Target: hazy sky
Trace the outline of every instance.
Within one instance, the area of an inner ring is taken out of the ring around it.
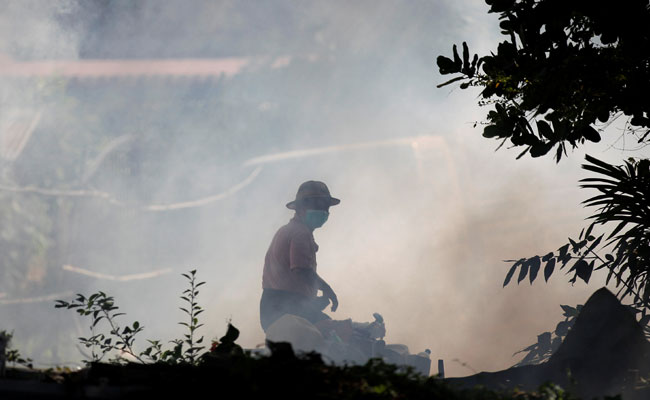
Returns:
[[[44,324],[85,332],[86,323],[53,308],[51,300],[24,304],[6,302],[15,298],[104,290],[114,296],[130,320],[139,319],[147,328],[141,337],[170,339],[181,334],[178,296],[186,284],[179,274],[195,268],[206,284],[200,295],[206,339],[222,336],[229,318],[241,331],[240,344],[250,348],[264,342],[258,313],[263,257],[275,231],[292,217],[284,205],[293,198],[300,183],[310,179],[323,180],[342,204],[332,208],[328,223],[316,232],[319,272],[335,290],[341,303],[333,318],[369,321],[375,311],[385,316],[388,343],[404,343],[415,353],[430,347],[433,359],[444,359],[449,377],[507,368],[520,359],[511,355],[562,320],[560,304],[581,304],[604,280],[597,272],[588,286],[579,281],[572,287],[560,272],[547,283],[501,286],[510,264],[501,261],[553,251],[580,232],[588,213],[578,205],[591,194],[578,189],[583,151],[573,153],[559,164],[548,158],[515,160],[517,149],[493,151],[499,143],[482,138],[479,124],[487,111],[476,106],[478,91],[435,86],[449,78],[438,75],[434,58],[466,40],[473,52],[486,53],[500,41],[496,17],[480,1],[330,1],[326,2],[186,1],[0,1],[0,125],[5,128],[18,119],[39,117],[37,125],[19,157],[2,165],[16,176],[2,184],[97,190],[113,194],[116,203],[95,198],[68,199],[68,215],[24,203],[28,212],[59,216],[66,230],[55,224],[55,236],[25,289],[3,286],[0,310],[1,329],[15,329],[17,345],[51,363],[78,361],[82,356],[74,349],[75,331],[53,356],[34,343]],[[139,76],[128,78],[16,78],[6,73],[11,63],[104,60],[211,60],[224,58],[242,60],[235,73],[219,78],[172,78]],[[585,147],[591,155],[614,162],[625,156],[614,125],[602,144]],[[159,277],[116,282],[105,277],[159,271]],[[70,182],[52,175],[58,167],[76,177]],[[158,206],[187,202],[187,207],[165,210]],[[111,169],[102,160],[102,151],[114,158]],[[120,161],[138,168],[123,172]],[[104,275],[79,275],[78,269]]]

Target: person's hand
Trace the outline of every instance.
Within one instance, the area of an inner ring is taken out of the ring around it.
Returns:
[[[323,311],[330,303],[330,301],[327,297],[323,296],[317,296],[314,303],[319,311]]]
[[[328,284],[327,286],[326,286],[322,289],[323,293],[323,297],[327,298],[332,303],[331,312],[335,312],[338,307],[338,300],[336,295],[332,289]]]

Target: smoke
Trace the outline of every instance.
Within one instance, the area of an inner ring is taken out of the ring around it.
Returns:
[[[578,205],[587,196],[578,190],[580,153],[557,165],[549,159],[515,161],[515,150],[493,151],[497,144],[482,138],[473,124],[486,114],[475,105],[477,92],[434,87],[445,79],[436,72],[435,57],[466,39],[472,50],[484,54],[499,42],[497,21],[484,4],[452,1],[395,3],[386,1],[273,3],[154,1],[15,1],[1,2],[0,78],[3,175],[1,196],[4,216],[19,215],[2,230],[2,252],[9,254],[0,288],[0,329],[14,329],[16,347],[43,364],[80,362],[75,338],[87,333],[87,322],[66,311],[54,310],[52,299],[101,290],[113,295],[128,320],[140,320],[146,337],[168,340],[182,335],[179,296],[186,284],[180,274],[196,268],[199,279],[207,282],[199,295],[206,339],[219,338],[230,319],[242,332],[240,343],[249,348],[264,342],[258,316],[263,258],[274,232],[292,216],[283,205],[292,200],[301,181],[322,179],[342,204],[332,208],[329,222],[317,232],[319,273],[332,285],[341,303],[333,318],[367,321],[378,311],[387,321],[387,343],[404,343],[415,353],[430,347],[433,358],[445,359],[448,376],[468,375],[472,370],[499,370],[519,361],[510,355],[534,341],[540,332],[553,329],[562,316],[559,304],[582,303],[599,284],[570,286],[558,272],[546,283],[501,286],[509,265],[501,260],[547,253],[578,233],[587,215]],[[27,226],[22,234],[7,233],[14,226]]]

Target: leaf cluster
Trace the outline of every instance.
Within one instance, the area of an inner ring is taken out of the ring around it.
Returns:
[[[586,206],[598,208],[589,219],[593,220],[589,226],[581,231],[577,240],[568,237],[568,242],[555,251],[542,256],[537,255],[532,257],[506,261],[513,263],[505,278],[503,285],[509,284],[518,270],[517,283],[528,278],[532,285],[543,265],[546,282],[556,269],[562,269],[569,266],[566,273],[572,275],[568,282],[575,283],[578,278],[588,283],[594,270],[607,270],[606,285],[612,280],[619,289],[617,296],[622,299],[630,299],[630,306],[635,313],[639,314],[640,324],[646,330],[646,334],[650,336],[650,277],[650,161],[646,159],[640,160],[628,160],[623,165],[615,166],[602,161],[587,154],[583,168],[597,174],[597,177],[581,179],[581,188],[595,189],[598,193],[583,202]],[[604,233],[597,236],[593,234],[595,227],[603,227],[614,224],[609,234]],[[546,342],[539,344],[538,349],[547,349]]]
[[[125,353],[143,362],[133,348],[135,336],[145,328],[136,321],[129,325],[122,327],[116,322],[118,317],[126,314],[116,311],[120,308],[115,305],[114,298],[100,291],[87,297],[78,293],[76,298],[70,302],[56,300],[55,308],[63,308],[75,310],[80,316],[87,316],[91,318],[90,330],[91,336],[78,338],[81,344],[91,349],[91,360],[83,360],[87,362],[99,362],[111,351],[118,351],[117,362],[121,357],[120,353]],[[95,333],[96,328],[103,319],[109,325],[109,334]]]
[[[509,271],[504,282],[505,287],[511,280],[519,268],[518,284],[528,276],[531,283],[536,279],[542,263],[545,263],[544,274],[546,282],[558,265],[560,270],[570,263],[572,264],[567,273],[574,273],[570,281],[575,284],[577,277],[588,283],[593,270],[608,269],[607,284],[614,277],[616,287],[622,287],[621,296],[632,296],[635,304],[640,307],[648,307],[650,298],[650,160],[627,161],[622,166],[614,166],[588,155],[583,168],[600,175],[596,177],[581,179],[581,187],[598,190],[598,194],[589,198],[582,203],[589,207],[597,207],[596,213],[588,218],[594,220],[587,228],[582,230],[578,240],[568,239],[569,243],[562,246],[555,252],[551,252],[542,257],[538,256],[516,260]],[[596,237],[591,234],[595,226],[603,226],[609,223],[617,223],[609,235],[602,234]],[[605,248],[612,250],[602,257],[595,251]]]
[[[528,258],[522,258],[518,260],[504,260],[507,262],[514,262],[510,269],[506,275],[503,285],[504,287],[509,284],[518,269],[519,269],[517,283],[519,283],[528,277],[531,284],[537,277],[543,264],[545,269],[543,270],[545,281],[548,281],[556,268],[563,269],[571,262],[571,266],[566,274],[574,273],[572,277],[569,281],[573,284],[579,278],[588,283],[594,268],[595,262],[598,256],[593,251],[596,246],[601,242],[603,234],[597,238],[591,235],[591,231],[589,228],[586,233],[583,229],[577,241],[568,237],[569,243],[562,246],[554,252],[550,252],[543,256],[538,255]]]
[[[9,346],[13,337],[13,333],[8,332],[3,330],[4,331],[0,331],[0,339],[3,343],[2,347],[4,352],[5,352],[4,357],[5,361],[12,363],[14,367],[18,365],[32,369],[33,367],[33,360],[27,357],[23,357],[19,350]]]
[[[113,361],[118,362],[126,361],[122,354],[127,354],[143,364],[147,362],[171,364],[189,364],[194,365],[199,362],[199,354],[205,347],[200,345],[203,341],[203,335],[198,340],[195,336],[196,332],[204,324],[199,323],[198,315],[205,311],[197,304],[198,288],[206,282],[196,282],[196,270],[192,270],[187,274],[182,274],[188,281],[190,287],[182,292],[181,299],[189,305],[180,308],[188,317],[188,322],[178,322],[187,328],[187,333],[183,334],[183,339],[175,339],[169,342],[174,345],[169,349],[165,349],[161,341],[148,339],[149,346],[143,351],[139,353],[135,352],[134,343],[136,335],[142,331],[144,327],[137,321],[122,327],[116,322],[118,317],[126,314],[116,311],[119,309],[115,304],[114,298],[100,291],[87,297],[79,293],[72,302],[56,300],[55,308],[75,309],[78,314],[91,318],[90,330],[91,336],[78,338],[81,344],[91,349],[91,360],[83,360],[87,363],[99,362],[109,353],[113,352],[117,354]],[[109,329],[108,333],[95,332],[102,319],[107,324]]]
[[[182,346],[183,343],[189,347],[182,353],[180,360],[192,364],[196,362],[198,355],[205,347],[200,345],[203,341],[203,336],[197,339],[194,336],[195,332],[203,325],[198,322],[198,315],[205,311],[196,303],[196,298],[199,293],[198,287],[202,286],[206,282],[196,282],[196,270],[192,270],[189,274],[182,274],[189,282],[190,288],[183,291],[182,300],[187,303],[187,307],[179,307],[188,317],[188,322],[179,322],[179,324],[186,327],[188,331],[184,336],[184,340],[175,340],[176,346]]]
[[[525,348],[514,353],[513,356],[520,353],[527,353],[521,361],[514,366],[539,364],[549,360],[553,353],[558,349],[574,323],[583,306],[579,305],[573,307],[566,305],[561,305],[565,319],[557,324],[554,332],[544,332],[537,336],[537,342]]]
[[[581,187],[598,190],[598,194],[584,201],[585,206],[597,207],[597,213],[589,218],[594,220],[593,224],[603,225],[609,223],[616,223],[616,226],[607,237],[607,245],[613,244],[612,254],[606,254],[605,259],[599,268],[605,268],[609,270],[607,282],[614,276],[616,280],[616,286],[624,286],[623,296],[631,295],[637,306],[646,308],[650,306],[650,160],[646,159],[638,161],[630,160],[619,166],[614,166],[587,155],[586,159],[590,164],[583,165],[584,169],[597,173],[600,177],[583,179]]]
[[[483,136],[501,140],[503,145],[508,139],[513,146],[524,148],[519,157],[529,152],[532,157],[541,157],[557,146],[554,157],[559,162],[568,145],[574,148],[586,141],[598,142],[601,138],[600,132],[594,128],[594,124],[607,122],[613,116],[621,113],[629,117],[630,131],[635,133],[638,127],[645,131],[637,141],[644,142],[650,133],[650,99],[646,94],[650,89],[650,35],[645,27],[650,26],[650,8],[645,0],[631,0],[612,6],[606,2],[543,0],[486,0],[491,13],[499,13],[501,33],[507,37],[491,55],[470,57],[469,48],[464,41],[462,59],[454,44],[452,58],[438,55],[437,62],[440,74],[460,74],[439,86],[461,81],[461,89],[479,85],[482,89],[480,95],[484,101],[495,98],[494,107],[487,115],[488,125],[484,128]]]
[[[481,387],[466,389],[460,389],[437,377],[426,377],[416,372],[410,367],[405,368],[385,362],[379,358],[372,359],[363,365],[327,365],[318,353],[296,354],[289,343],[281,342],[267,342],[271,356],[255,357],[245,352],[230,352],[228,344],[222,351],[214,351],[204,355],[205,361],[199,368],[220,368],[224,373],[210,372],[211,376],[237,388],[238,395],[243,397],[250,395],[255,398],[261,394],[273,397],[277,394],[283,397],[293,398],[342,399],[453,399],[461,400],[482,399],[503,400],[513,399],[526,400],[541,399],[568,400],[576,398],[555,384],[544,384],[537,391],[529,392],[518,390],[497,392]],[[221,339],[221,343],[230,343],[239,333],[231,324],[227,334]]]

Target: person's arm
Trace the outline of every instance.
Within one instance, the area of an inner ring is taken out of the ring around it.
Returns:
[[[335,312],[338,307],[338,301],[337,297],[335,293],[329,284],[324,280],[315,272],[314,273],[316,276],[319,285],[319,289],[322,290],[324,296],[330,300],[332,304],[331,311]]]
[[[310,284],[315,282],[318,288],[323,292],[323,296],[329,300],[332,304],[331,311],[335,312],[338,307],[338,301],[337,297],[335,293],[329,284],[316,273],[313,269],[303,268],[293,268],[294,273],[301,274],[302,278],[308,281]]]
[[[332,289],[317,273],[315,269],[315,253],[312,235],[303,234],[292,237],[290,245],[290,270],[302,275],[299,276],[310,286],[314,286],[323,291],[323,297],[332,302],[332,311],[336,311],[338,304],[338,300],[336,295]]]

